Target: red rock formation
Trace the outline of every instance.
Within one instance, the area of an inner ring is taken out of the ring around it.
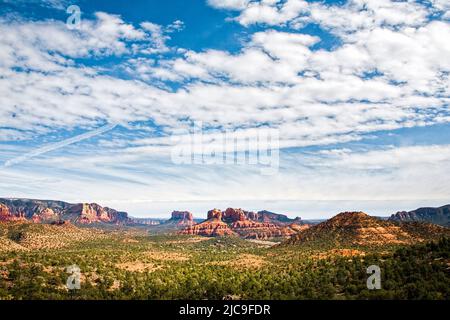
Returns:
[[[247,220],[245,221],[239,221],[235,222],[231,225],[231,229],[240,235],[241,237],[255,239],[268,239],[276,237],[288,237],[298,232],[295,229],[289,226],[282,226],[276,225],[272,223],[264,223]]]
[[[81,203],[74,206],[69,211],[76,216],[75,219],[76,222],[84,224],[88,224],[108,220],[108,216],[106,211],[101,207],[95,204]]]
[[[245,213],[242,209],[239,209],[227,208],[223,214],[223,220],[227,222],[230,222],[243,221],[247,220],[247,217]]]
[[[212,218],[205,221],[199,224],[188,227],[184,229],[179,232],[181,234],[199,235],[206,236],[217,236],[234,235],[235,233],[231,230],[227,224],[223,222],[216,218]]]
[[[208,219],[200,224],[192,226],[181,231],[182,234],[192,234],[208,236],[227,235],[236,234],[244,238],[263,239],[267,239],[275,237],[288,237],[296,233],[298,228],[282,222],[277,223],[263,222],[257,221],[262,217],[258,213],[246,211],[240,209],[228,208],[223,212],[217,209],[210,210],[208,213]],[[275,219],[277,214],[270,213]]]
[[[221,211],[218,209],[214,209],[209,211],[208,210],[207,219],[213,219],[222,220],[222,215],[223,217],[222,211]]]

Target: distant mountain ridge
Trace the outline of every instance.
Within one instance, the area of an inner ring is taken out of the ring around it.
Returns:
[[[30,221],[38,223],[49,223],[54,222],[69,221],[73,223],[86,224],[100,223],[117,224],[129,224],[131,221],[126,212],[121,212],[111,208],[101,206],[95,203],[79,203],[73,204],[62,201],[48,200],[24,199],[18,199],[0,198],[0,221]]]
[[[441,207],[436,208],[430,207],[425,207],[414,210],[408,212],[404,211],[398,212],[390,217],[389,220],[394,221],[419,221],[432,223],[444,226],[450,227],[450,205],[446,205]]]
[[[450,229],[441,226],[423,222],[401,222],[382,220],[362,212],[343,212],[326,221],[300,232],[283,243],[287,245],[294,244],[301,244],[305,245],[312,244],[328,245],[332,246],[353,245],[372,245],[379,246],[393,244],[410,244],[423,241],[436,239],[442,236],[450,236]]]

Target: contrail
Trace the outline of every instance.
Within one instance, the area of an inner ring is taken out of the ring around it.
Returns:
[[[119,123],[113,123],[101,127],[95,130],[84,133],[62,141],[47,145],[37,149],[18,157],[9,160],[4,163],[3,167],[9,167],[27,160],[34,157],[44,154],[51,151],[59,149],[68,145],[82,141],[101,134],[111,130],[116,127]]]

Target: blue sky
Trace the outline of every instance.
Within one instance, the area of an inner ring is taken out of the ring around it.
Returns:
[[[450,167],[450,44],[450,4],[445,0],[414,1],[366,0],[333,1],[265,0],[132,1],[68,1],[64,0],[22,1],[3,0],[0,4],[0,162],[0,196],[96,202],[126,211],[135,216],[165,217],[173,210],[190,210],[200,217],[210,208],[234,206],[254,210],[267,209],[305,218],[329,217],[343,210],[364,210],[371,214],[384,215],[421,206],[444,205],[450,201],[450,184],[446,176]],[[193,123],[202,123],[207,140],[225,131],[244,136],[256,129],[276,129],[280,139],[279,167],[275,175],[261,175],[261,165],[175,164],[171,156],[174,147],[172,138],[192,129]],[[69,5],[77,5],[81,10],[81,23],[73,30],[66,26]],[[59,143],[100,128],[101,132],[66,144]],[[111,130],[101,130],[112,123]]]

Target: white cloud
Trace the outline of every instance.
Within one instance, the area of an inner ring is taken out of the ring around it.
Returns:
[[[208,4],[213,7],[218,9],[239,10],[246,8],[246,7],[250,2],[250,0],[207,0]]]
[[[318,23],[332,32],[343,36],[347,33],[376,28],[377,27],[418,27],[425,24],[429,13],[425,7],[413,1],[370,0],[350,0],[345,6],[328,6],[320,4],[312,4],[310,7],[310,21]]]
[[[142,28],[136,28],[132,25],[124,22],[119,16],[97,11],[95,20],[82,19],[79,28],[69,30],[63,21],[48,20],[44,21],[15,21],[0,19],[0,25],[3,35],[0,41],[1,55],[0,67],[21,67],[48,72],[52,71],[61,70],[61,65],[71,65],[75,63],[69,59],[82,58],[88,58],[115,55],[119,56],[128,53],[144,53],[149,54],[165,52],[169,50],[165,42],[171,38],[165,33],[180,30],[182,22],[176,21],[167,28],[146,21],[141,24]]]
[[[241,13],[237,19],[242,25],[247,26],[256,23],[261,23],[269,25],[276,25],[283,24],[292,20],[302,14],[306,14],[308,9],[308,2],[301,0],[288,0],[284,2],[274,0],[266,1],[259,1],[251,2]]]
[[[418,26],[422,25],[426,22],[429,12],[425,6],[413,1],[369,0],[350,0],[343,5],[330,5],[320,2],[308,2],[301,0],[260,0],[251,2],[246,5],[224,5],[219,8],[239,10],[239,15],[234,19],[244,26],[248,26],[252,24],[263,24],[271,26],[288,24],[292,27],[298,28],[309,22],[313,22],[318,23],[324,27],[329,28],[332,32],[341,34],[364,29],[383,26]],[[434,4],[437,9],[444,10],[444,1],[436,0]],[[218,7],[215,0],[211,5]]]

